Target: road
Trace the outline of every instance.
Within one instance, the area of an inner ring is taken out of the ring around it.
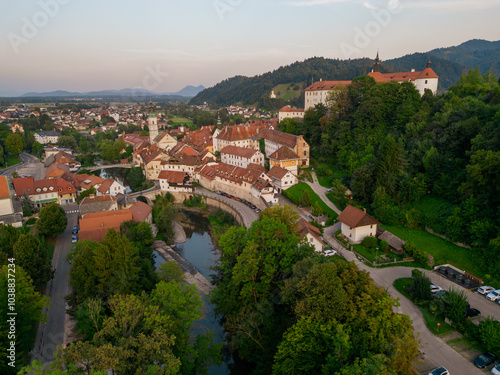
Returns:
[[[39,160],[39,159],[31,155],[23,153],[18,156],[21,158],[22,162],[7,168],[0,170],[0,175],[10,175],[16,171],[21,176],[25,175],[29,176],[33,175],[35,180],[39,179],[43,179],[45,176],[45,168],[43,164]]]
[[[408,315],[413,322],[414,332],[416,338],[420,341],[421,345],[420,349],[424,356],[431,361],[437,366],[445,366],[453,375],[470,374],[483,374],[484,372],[475,367],[473,363],[464,358],[442,340],[428,330],[421,312],[413,303],[401,294],[394,288],[393,284],[396,279],[411,277],[412,267],[402,267],[372,268],[359,261],[356,257],[353,252],[347,250],[339,247],[333,239],[335,231],[333,227],[325,228],[324,234],[324,238],[345,257],[347,261],[353,261],[360,270],[364,270],[369,273],[374,282],[386,289],[392,298],[399,300],[399,307],[395,308],[395,312]],[[449,280],[439,280],[439,275],[430,271],[422,270],[431,280],[444,288],[449,288]],[[473,293],[469,298],[473,307],[476,303],[477,293]]]
[[[64,341],[64,331],[66,304],[64,297],[68,294],[69,271],[69,264],[66,260],[66,257],[70,251],[72,246],[72,228],[77,224],[78,216],[78,205],[62,206],[66,212],[68,223],[64,232],[58,236],[51,265],[56,269],[55,277],[47,284],[46,295],[50,297],[50,303],[49,310],[44,311],[48,314],[48,321],[44,324],[40,324],[37,335],[33,352],[33,359],[41,361],[43,363],[50,363],[55,359],[53,354],[58,346],[62,345]]]
[[[306,181],[306,182],[313,190],[323,201],[326,204],[331,208],[338,214],[340,214],[341,210],[334,205],[328,198],[326,195],[328,189],[324,187],[319,184],[315,171],[311,172],[313,179],[313,183],[309,182],[311,181]]]

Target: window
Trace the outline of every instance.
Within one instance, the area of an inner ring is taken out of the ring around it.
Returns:
[[[428,80],[425,80],[425,84],[428,84]]]
[[[304,156],[307,156],[307,152],[305,150],[304,152]]]

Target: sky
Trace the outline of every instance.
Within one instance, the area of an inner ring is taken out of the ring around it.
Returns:
[[[127,88],[144,89],[155,92],[175,92],[188,85],[211,87],[222,80],[238,75],[254,76],[315,56],[343,59],[366,57],[374,58],[378,50],[382,60],[459,44],[471,39],[500,40],[498,21],[500,14],[500,0],[174,0],[0,0],[0,96],[16,96],[28,92],[45,92],[57,90],[80,92]]]

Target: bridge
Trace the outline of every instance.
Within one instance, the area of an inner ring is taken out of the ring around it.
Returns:
[[[119,168],[128,168],[128,169],[138,166],[135,164],[131,163],[128,163],[124,164],[118,164],[104,165],[88,167],[83,167],[83,169],[85,169],[89,171],[93,171],[102,169]]]

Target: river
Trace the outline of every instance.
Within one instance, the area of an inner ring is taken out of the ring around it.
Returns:
[[[107,169],[102,169],[100,170],[100,174],[99,176],[105,179],[112,178],[116,178],[119,183],[123,185],[126,189],[126,193],[131,193],[132,189],[130,188],[129,183],[126,177],[127,172],[131,169],[123,168],[111,168]]]
[[[187,242],[180,244],[176,244],[175,250],[187,261],[209,280],[214,271],[210,268],[215,265],[219,258],[219,255],[210,235],[211,224],[207,217],[199,213],[188,211],[181,211],[188,220],[185,222],[181,222],[186,233]],[[244,375],[250,373],[250,365],[232,357],[232,354],[226,349],[223,354],[225,363],[219,366],[209,368],[209,375]],[[205,304],[204,309],[204,316],[199,323],[198,330],[204,330],[209,329],[214,331],[216,336],[216,342],[221,342],[225,341],[225,335],[224,328],[219,319],[216,318],[213,310],[214,306],[208,302],[208,296],[202,295]],[[155,252],[157,266],[165,261]]]

